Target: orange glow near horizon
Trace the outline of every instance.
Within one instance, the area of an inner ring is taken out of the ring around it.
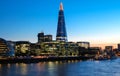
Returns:
[[[73,37],[70,39],[69,40],[74,42],[83,42],[81,41],[85,42],[83,41],[88,42],[90,42],[90,46],[93,47],[101,47],[103,50],[105,47],[106,46],[113,46],[113,49],[117,48],[117,45],[120,44],[120,38],[118,37],[113,37],[115,36],[111,37],[113,36],[109,37],[111,36],[107,37],[103,36],[99,37],[98,36],[94,37],[88,37],[90,38],[86,37],[82,37],[76,36],[78,37]],[[78,41],[78,40],[79,40],[80,41]]]
[[[105,47],[106,46],[113,46],[113,49],[117,48],[117,44],[113,43],[114,44],[110,43],[101,44],[103,43],[99,44],[90,44],[90,47],[101,47],[103,50]]]

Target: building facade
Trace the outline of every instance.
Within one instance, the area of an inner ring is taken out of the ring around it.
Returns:
[[[30,42],[28,41],[18,41],[16,42],[15,43],[15,51],[16,55],[28,55],[29,52],[30,54]]]
[[[52,40],[52,35],[45,35],[44,37],[44,41],[47,42],[53,41]]]
[[[56,40],[59,41],[65,41],[66,43],[67,39],[67,35],[66,30],[65,21],[64,14],[63,7],[62,3],[60,3],[60,7],[58,20],[57,31]]]
[[[77,42],[77,44],[79,47],[83,47],[87,49],[90,47],[90,43],[88,42]]]
[[[105,46],[105,50],[108,51],[112,51],[113,50],[113,46]]]
[[[118,44],[118,49],[120,52],[120,44]]]
[[[0,56],[14,56],[14,47],[10,44],[12,43],[8,42],[5,40],[1,38],[0,39]]]
[[[38,33],[38,43],[44,42],[44,32],[40,32],[42,33]]]
[[[42,33],[38,33],[38,43],[47,42],[53,41],[52,40],[52,35],[44,35],[44,32],[40,32]]]

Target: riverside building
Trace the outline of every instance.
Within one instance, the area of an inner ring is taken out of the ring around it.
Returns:
[[[14,56],[14,47],[10,44],[12,43],[8,42],[5,40],[1,38],[0,39],[0,56]]]

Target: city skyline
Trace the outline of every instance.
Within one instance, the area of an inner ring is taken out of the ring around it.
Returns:
[[[91,1],[87,0],[84,1],[78,0],[76,2],[72,0],[70,1],[60,0],[56,1],[52,0],[43,0],[39,1],[39,0],[34,1],[30,0],[19,1],[13,0],[9,1],[3,0],[5,1],[0,1],[1,12],[0,17],[0,24],[2,29],[0,30],[0,34],[1,38],[4,38],[8,40],[18,41],[21,40],[26,40],[32,42],[37,42],[37,33],[43,31],[48,34],[52,34],[53,35],[53,39],[55,40],[58,16],[59,5],[61,1],[63,2],[64,8],[65,18],[68,35],[68,41],[88,41],[92,44],[97,46],[97,44],[104,44],[111,45],[116,44],[120,42],[119,28],[120,21],[119,23],[120,18],[120,14],[119,16],[120,11],[119,7],[120,7],[119,3],[120,1],[106,0],[107,1],[102,0],[98,1],[94,0]]]

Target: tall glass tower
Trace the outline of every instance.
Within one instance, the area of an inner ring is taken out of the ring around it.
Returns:
[[[57,30],[56,41],[65,41],[66,43],[67,39],[67,35],[66,31],[65,22],[64,16],[63,7],[62,3],[60,3],[60,7],[59,12],[58,21]]]

